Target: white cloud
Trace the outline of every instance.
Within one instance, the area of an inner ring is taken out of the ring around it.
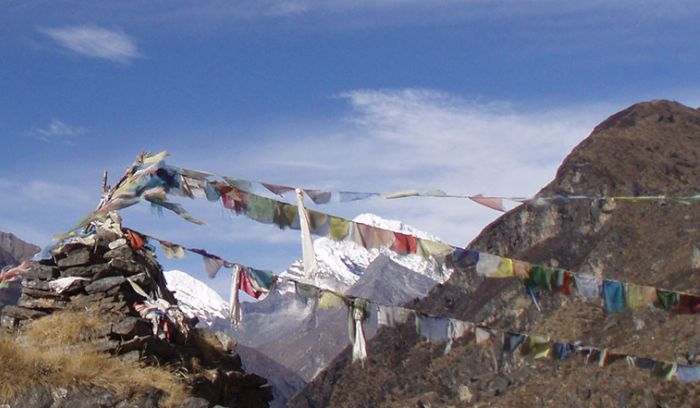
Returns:
[[[87,131],[83,128],[69,125],[58,119],[54,118],[50,122],[46,127],[40,128],[34,128],[27,132],[27,136],[39,140],[46,142],[54,140],[61,140],[66,142],[72,137],[84,134]]]
[[[132,38],[124,33],[90,25],[74,26],[59,28],[40,29],[40,31],[54,40],[62,46],[80,55],[93,58],[103,59],[120,63],[128,63],[133,59],[141,57],[141,55],[136,44]]]
[[[59,182],[47,179],[18,179],[0,178],[0,207],[0,231],[12,232],[30,242],[42,246],[50,243],[53,234],[63,232],[76,223],[96,205],[99,199],[99,190],[93,194],[88,190],[67,182]],[[59,169],[54,169],[54,173],[60,173]]]
[[[591,105],[552,109],[525,108],[506,102],[471,101],[457,95],[427,89],[402,89],[398,90],[356,90],[343,93],[340,98],[348,102],[350,108],[344,117],[323,125],[308,123],[288,124],[259,131],[261,142],[251,145],[217,145],[218,152],[236,151],[236,161],[225,154],[201,151],[191,147],[181,153],[176,151],[169,162],[187,167],[200,168],[238,177],[269,181],[286,185],[347,190],[388,192],[416,188],[439,188],[454,194],[485,194],[526,196],[534,194],[554,177],[558,167],[569,152],[588,135],[593,127],[619,106]],[[501,214],[466,200],[450,199],[409,198],[398,200],[375,199],[353,203],[321,206],[319,210],[351,218],[362,212],[373,212],[387,218],[398,219],[438,236],[451,244],[464,245],[476,236],[481,229]],[[264,229],[249,227],[245,222],[237,226],[236,232],[269,247],[270,242],[261,238],[260,234],[280,234],[273,228]]]

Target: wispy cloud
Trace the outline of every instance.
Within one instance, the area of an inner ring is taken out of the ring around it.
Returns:
[[[131,37],[120,31],[115,31],[91,25],[84,25],[80,26],[73,26],[58,28],[42,28],[38,30],[51,38],[63,47],[80,55],[92,58],[102,59],[114,62],[126,64],[132,61],[133,59],[142,57],[135,42]]]
[[[0,179],[0,195],[4,197],[0,206],[0,210],[7,209],[20,205],[25,207],[30,206],[38,207],[45,206],[45,211],[57,208],[88,209],[96,203],[99,198],[92,197],[85,189],[77,187],[73,185],[40,179],[24,180],[20,180]]]
[[[59,140],[65,143],[71,143],[70,139],[75,136],[78,136],[86,133],[86,129],[81,127],[73,126],[67,124],[59,119],[53,118],[46,127],[34,128],[25,133],[28,137],[47,142],[55,141]]]
[[[438,188],[457,194],[475,194],[532,195],[554,178],[559,165],[574,146],[584,139],[595,125],[620,106],[592,104],[562,108],[534,109],[507,102],[472,101],[458,95],[429,89],[367,89],[350,91],[340,95],[349,108],[343,117],[323,126],[313,123],[285,124],[278,129],[267,129],[260,132],[269,135],[253,146],[217,146],[218,151],[238,151],[233,168],[230,158],[216,153],[187,150],[189,158],[202,157],[202,162],[187,162],[188,158],[174,154],[171,161],[227,174],[293,185],[349,190],[386,192],[415,188]],[[321,210],[351,218],[363,211],[406,222],[455,244],[465,244],[500,214],[479,206],[466,200],[417,198],[398,200],[371,200],[349,204],[324,206]],[[259,236],[263,231],[246,227],[244,222],[236,231],[267,246]],[[279,233],[268,228],[269,235]]]
[[[11,178],[0,178],[0,194],[3,198],[0,202],[0,231],[13,232],[22,238],[38,245],[44,245],[49,243],[53,234],[65,231],[93,208],[99,199],[99,194],[90,194],[89,190],[77,186],[69,182],[65,182],[38,178],[26,180],[21,177]],[[60,169],[51,169],[52,174],[60,173]]]

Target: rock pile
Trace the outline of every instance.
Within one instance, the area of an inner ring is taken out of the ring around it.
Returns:
[[[122,229],[118,225],[98,226],[89,233],[63,241],[51,251],[42,254],[43,259],[32,263],[23,276],[20,298],[16,305],[6,305],[0,316],[0,326],[9,329],[20,327],[31,321],[58,311],[87,311],[104,320],[104,327],[93,337],[95,349],[114,354],[127,361],[141,360],[154,365],[168,365],[182,371],[195,396],[201,397],[214,404],[242,406],[266,406],[273,396],[264,378],[242,372],[240,356],[227,353],[207,345],[200,333],[194,329],[196,318],[187,316],[178,308],[176,299],[166,286],[164,275],[152,249],[134,232]]]

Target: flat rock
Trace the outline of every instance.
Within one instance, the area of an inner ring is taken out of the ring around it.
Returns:
[[[32,298],[61,298],[64,296],[61,294],[59,294],[51,290],[43,290],[31,288],[26,288],[26,287],[22,289],[22,294]]]
[[[120,238],[116,240],[109,243],[108,246],[110,250],[116,249],[123,246],[127,245],[127,242],[125,238]]]
[[[79,266],[68,268],[60,272],[62,277],[78,277],[93,278],[98,275],[102,275],[112,268],[107,264],[93,264],[95,265],[83,266]]]
[[[24,278],[21,282],[22,287],[24,288],[28,288],[46,291],[50,291],[51,289],[48,282],[40,280],[28,279]]]
[[[111,249],[103,255],[104,259],[108,260],[117,259],[123,259],[130,260],[134,259],[134,253],[132,249],[128,245],[124,245],[113,249]]]
[[[122,276],[113,276],[104,278],[94,281],[86,286],[85,287],[85,291],[89,294],[97,293],[102,292],[106,292],[113,288],[117,287],[124,283],[127,280]]]
[[[128,316],[118,323],[112,326],[112,333],[123,337],[130,338],[137,336],[148,335],[151,331],[151,325],[147,322],[142,319],[132,316]]]
[[[55,266],[45,265],[37,263],[32,263],[28,271],[23,274],[24,278],[28,280],[50,280],[55,278],[59,276],[59,270]]]
[[[99,293],[89,294],[91,295],[84,294],[80,294],[76,295],[71,298],[72,303],[78,308],[84,308],[92,306],[95,304],[104,300],[106,296],[104,293]]]
[[[117,240],[120,236],[116,233],[115,232],[108,229],[102,227],[98,227],[97,230],[97,237],[102,241],[107,242],[111,242]]]
[[[146,273],[147,269],[142,265],[132,261],[119,258],[113,258],[109,263],[112,267],[127,273],[127,275],[133,275],[141,273]]]
[[[30,309],[42,309],[51,310],[62,309],[66,309],[70,306],[69,302],[63,300],[48,298],[37,298],[21,297],[16,305],[18,306]]]
[[[85,265],[89,263],[91,259],[91,252],[89,249],[82,247],[83,248],[78,248],[68,253],[66,257],[58,260],[57,263],[58,267],[62,269],[66,269],[70,267]]]
[[[8,305],[3,308],[3,315],[13,317],[20,320],[35,319],[42,317],[47,315],[47,313],[42,311],[34,310],[25,308],[20,306]]]

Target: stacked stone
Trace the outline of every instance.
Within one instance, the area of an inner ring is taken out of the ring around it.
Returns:
[[[0,326],[11,328],[57,311],[67,310],[94,311],[95,315],[106,320],[97,345],[98,349],[127,355],[133,358],[143,358],[140,349],[166,351],[171,343],[154,337],[150,322],[139,318],[132,305],[145,299],[136,293],[128,279],[146,291],[175,305],[176,299],[167,288],[162,269],[151,251],[145,248],[133,250],[126,239],[117,235],[102,233],[89,239],[67,244],[57,251],[50,260],[33,262],[29,270],[23,275],[21,295],[16,305],[9,305],[4,308],[0,317]],[[61,278],[80,277],[59,293],[51,287],[51,282]],[[185,342],[180,338],[175,338],[175,342]],[[153,347],[143,347],[147,344]]]
[[[5,306],[0,313],[0,326],[10,329],[20,327],[34,320],[58,311],[88,311],[105,322],[104,327],[91,335],[96,349],[114,354],[127,361],[139,360],[154,364],[181,367],[189,373],[187,382],[191,384],[194,395],[219,404],[242,406],[266,406],[272,396],[266,380],[256,375],[243,372],[240,357],[211,347],[194,328],[197,318],[184,319],[185,331],[174,326],[169,339],[154,334],[152,321],[142,319],[133,306],[144,301],[142,294],[137,293],[136,286],[151,297],[162,299],[173,305],[177,304],[175,297],[167,288],[165,278],[152,250],[147,246],[136,249],[132,247],[126,234],[98,228],[96,232],[86,238],[78,238],[54,250],[51,259],[33,262],[21,281],[21,295],[16,305]],[[55,289],[59,279],[68,282],[66,278],[75,278],[60,293]],[[200,369],[191,366],[193,359],[199,360]]]

